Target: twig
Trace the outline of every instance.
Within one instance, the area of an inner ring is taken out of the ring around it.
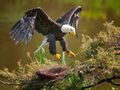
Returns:
[[[87,88],[93,87],[104,82],[107,82],[117,86],[120,86],[120,84],[117,84],[111,81],[115,79],[120,79],[120,76],[114,76],[109,78],[103,79],[101,80],[96,83],[86,86],[82,87],[82,90],[86,89]]]
[[[1,81],[0,79],[0,84],[7,85],[22,85],[22,83],[17,83],[9,82]]]
[[[1,84],[6,85],[20,85],[31,84],[35,82],[30,81],[18,82],[8,82],[0,80],[0,84],[3,85]]]

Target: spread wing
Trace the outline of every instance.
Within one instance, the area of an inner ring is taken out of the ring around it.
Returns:
[[[61,17],[56,20],[56,22],[63,24],[68,24],[72,26],[76,29],[76,33],[78,28],[79,14],[81,10],[81,6],[79,6],[77,7],[72,9],[66,13]],[[78,33],[77,34],[78,36]]]
[[[31,39],[32,35],[34,34],[35,30],[44,35],[48,35],[49,33],[53,32],[53,30],[60,28],[60,24],[57,23],[52,20],[42,9],[38,7],[39,8],[30,9],[32,10],[27,11],[23,17],[14,25],[11,32],[10,33],[11,38],[16,42],[17,45],[19,42],[25,42],[25,44],[29,44],[28,43]]]

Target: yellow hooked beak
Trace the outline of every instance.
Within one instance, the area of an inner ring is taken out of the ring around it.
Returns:
[[[74,36],[76,36],[76,32],[72,32],[70,33]]]

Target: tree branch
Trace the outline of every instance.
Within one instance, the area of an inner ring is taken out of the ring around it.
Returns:
[[[107,78],[99,81],[99,82],[86,86],[82,87],[82,90],[86,89],[87,88],[93,87],[104,82],[107,82],[117,86],[120,86],[120,84],[113,83],[112,80],[116,79],[120,79],[120,76],[112,76],[114,77]]]

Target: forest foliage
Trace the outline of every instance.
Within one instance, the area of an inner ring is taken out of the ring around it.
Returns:
[[[84,6],[82,7],[83,9],[81,16],[87,19],[96,19],[94,20],[101,19],[106,20],[106,19],[112,11],[112,13],[115,14],[113,15],[120,16],[120,9],[119,11],[120,5],[120,1],[118,0],[54,0],[51,2],[55,2],[59,4],[57,5],[63,6],[61,5],[68,4],[75,6],[78,5]],[[22,16],[25,11],[28,10],[28,7],[26,9],[26,6],[28,6],[32,8],[35,6],[33,5],[37,6],[41,6],[41,4],[49,3],[49,0],[31,0],[32,5],[31,6],[28,2],[28,0],[12,0],[12,2],[6,3],[5,4],[3,7],[4,7],[3,10],[0,15],[1,21],[5,21],[5,20],[9,21],[13,21],[12,22],[17,20],[20,16]],[[14,3],[14,8],[13,6]]]
[[[32,57],[31,56],[29,52],[27,54],[28,60],[31,62],[24,65],[23,65],[21,61],[16,62],[18,66],[14,71],[10,71],[7,67],[2,70],[0,70],[0,84],[11,85],[18,85],[21,90],[29,90],[44,89],[48,90],[48,89],[52,90],[55,89],[62,90],[60,89],[67,90],[78,90],[86,88],[95,86],[103,82],[107,82],[119,86],[120,84],[117,83],[112,81],[112,80],[116,79],[120,79],[120,27],[114,25],[113,22],[109,23],[108,22],[104,24],[104,30],[101,31],[92,38],[90,36],[82,34],[82,41],[81,47],[76,58],[72,60],[68,58],[69,59],[65,59],[65,55],[63,53],[63,57],[61,61],[56,61],[48,59],[45,57],[45,53],[43,49],[42,50],[42,54],[39,52],[36,56]]]

